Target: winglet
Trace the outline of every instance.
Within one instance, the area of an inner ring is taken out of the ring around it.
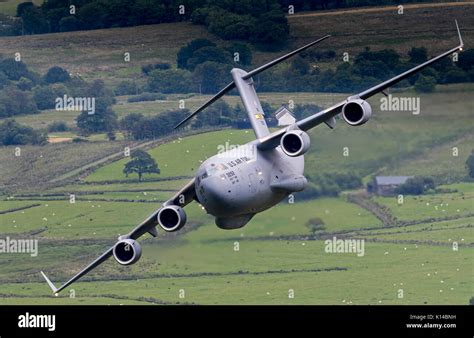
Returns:
[[[461,52],[462,50],[464,46],[464,45],[461,34],[458,24],[457,20],[455,20],[455,22],[456,26],[459,39],[460,43],[459,48]]]
[[[39,272],[41,273],[43,277],[46,281],[51,289],[52,289],[53,293],[53,294],[57,295],[58,290],[55,286],[50,280],[44,273],[45,272],[41,271]]]

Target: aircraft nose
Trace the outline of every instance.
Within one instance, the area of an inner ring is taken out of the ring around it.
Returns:
[[[210,198],[215,199],[219,199],[223,197],[223,190],[224,188],[222,183],[221,180],[216,177],[209,177],[204,183],[204,185],[206,193]]]

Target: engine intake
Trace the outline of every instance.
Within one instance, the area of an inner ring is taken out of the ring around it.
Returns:
[[[357,100],[350,101],[343,106],[342,111],[342,116],[345,122],[352,126],[356,126],[361,125],[367,122],[370,118],[372,114],[372,110],[370,105],[367,101],[360,99],[355,99]]]
[[[142,251],[140,244],[136,241],[132,239],[125,239],[118,241],[115,245],[113,249],[113,253],[114,257],[119,264],[124,265],[130,265],[136,263],[140,259]]]
[[[301,130],[292,130],[285,133],[282,137],[280,141],[280,145],[282,149],[285,154],[292,157],[296,157],[304,154],[309,149],[310,145],[310,140],[309,135],[305,132]]]
[[[186,214],[184,210],[180,207],[176,205],[170,205],[162,208],[158,214],[157,219],[162,229],[168,232],[178,231],[180,229],[185,225],[186,221]]]

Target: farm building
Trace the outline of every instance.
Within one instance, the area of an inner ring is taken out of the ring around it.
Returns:
[[[413,178],[413,176],[376,176],[373,181],[370,190],[378,195],[386,196],[389,195],[394,195],[397,188],[401,185],[405,183],[409,178]]]

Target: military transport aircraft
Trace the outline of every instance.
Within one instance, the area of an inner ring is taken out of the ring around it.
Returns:
[[[41,273],[55,294],[59,292],[112,256],[120,265],[129,265],[137,262],[141,256],[141,246],[136,240],[146,233],[157,236],[157,224],[166,232],[178,231],[186,224],[185,206],[194,200],[200,204],[207,212],[215,217],[216,226],[223,229],[234,229],[242,227],[250,221],[254,215],[272,207],[290,194],[304,189],[307,181],[304,175],[304,155],[310,146],[310,138],[306,131],[322,123],[333,129],[336,123],[335,117],[341,115],[343,120],[351,126],[360,126],[370,119],[372,111],[367,99],[380,92],[387,96],[384,90],[436,62],[462,50],[464,44],[456,21],[459,45],[403,73],[332,106],[271,133],[265,123],[265,115],[254,87],[253,76],[326,39],[329,35],[323,37],[249,72],[236,68],[231,71],[233,81],[175,127],[179,127],[232,89],[236,88],[240,96],[257,139],[237,148],[221,153],[207,159],[198,169],[195,177],[171,198],[128,234],[120,236],[114,245],[64,284],[57,288],[41,270]],[[291,114],[284,106],[276,116]]]

